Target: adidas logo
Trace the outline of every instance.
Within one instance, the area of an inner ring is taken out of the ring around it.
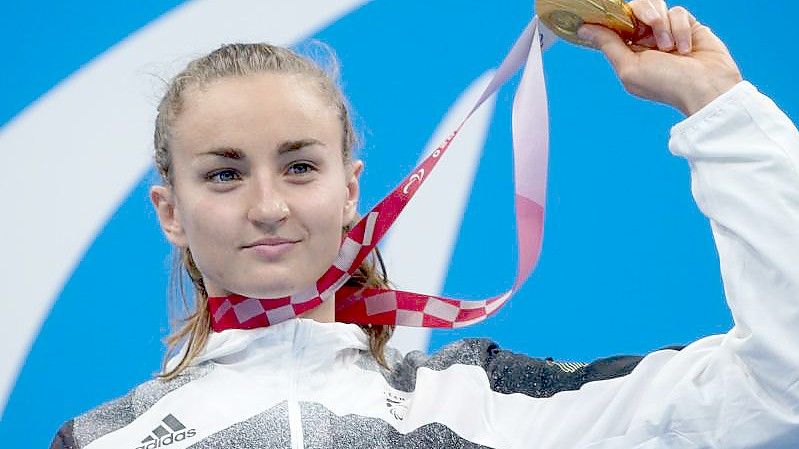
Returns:
[[[141,441],[141,445],[134,449],[154,449],[159,448],[196,436],[196,429],[186,429],[186,426],[171,414],[162,419],[162,423],[152,430],[152,435],[149,435]]]

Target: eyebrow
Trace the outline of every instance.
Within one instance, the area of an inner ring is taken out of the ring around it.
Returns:
[[[278,155],[294,151],[298,151],[306,147],[314,145],[325,145],[320,141],[313,138],[305,138],[307,139],[291,140],[285,141],[278,145],[277,150]],[[240,148],[224,146],[226,147],[217,147],[197,155],[199,157],[208,155],[220,157],[228,159],[239,160],[246,159],[246,156]]]

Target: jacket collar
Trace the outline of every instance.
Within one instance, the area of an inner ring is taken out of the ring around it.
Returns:
[[[248,357],[244,353],[253,350],[260,353],[271,352],[288,353],[301,351],[308,357],[322,360],[335,357],[337,353],[347,349],[364,350],[369,349],[368,338],[361,328],[355,324],[335,323],[322,323],[309,319],[297,318],[282,322],[273,326],[250,329],[230,329],[219,332],[211,332],[205,348],[190,364],[196,365],[206,361],[228,359],[237,355]],[[181,360],[186,349],[185,345],[180,352],[167,362],[167,371]]]

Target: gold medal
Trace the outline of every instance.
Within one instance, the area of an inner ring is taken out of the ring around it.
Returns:
[[[628,42],[637,40],[645,34],[648,28],[636,19],[630,6],[622,0],[535,0],[535,6],[536,12],[543,23],[556,34],[566,40],[576,44],[591,47],[590,43],[579,38],[576,33],[583,24],[595,24],[604,26],[615,31]]]

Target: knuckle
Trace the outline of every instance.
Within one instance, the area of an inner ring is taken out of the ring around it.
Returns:
[[[680,15],[687,14],[688,12],[686,8],[682,6],[675,6],[670,9],[670,13]]]
[[[653,28],[659,28],[657,29],[664,27],[665,23],[665,19],[662,15],[658,15],[648,24]]]
[[[646,0],[634,0],[628,3],[631,8],[636,16],[641,16],[643,12],[648,6],[648,4],[644,1]]]
[[[690,24],[687,16],[677,13],[670,13],[672,29],[679,30],[684,30],[690,28]]]

